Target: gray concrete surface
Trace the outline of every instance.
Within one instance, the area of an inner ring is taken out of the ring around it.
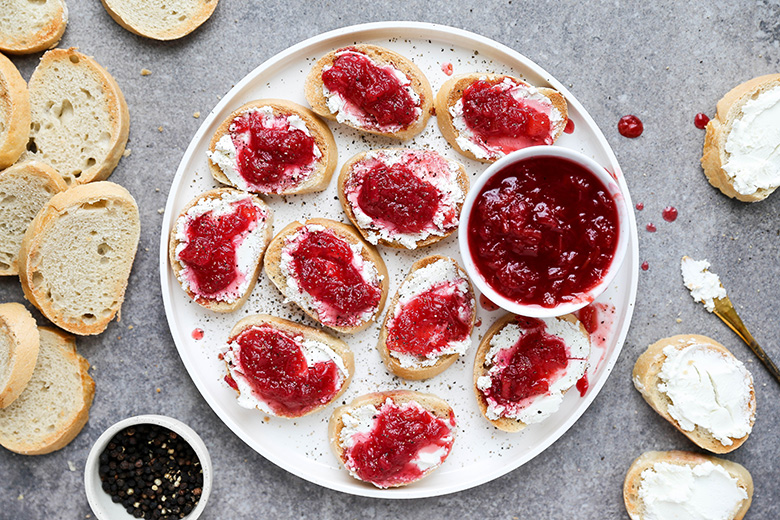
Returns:
[[[78,339],[79,350],[91,361],[98,391],[88,425],[70,446],[49,456],[25,457],[0,449],[0,519],[90,518],[82,483],[83,467],[89,448],[105,428],[120,419],[139,413],[160,413],[180,418],[199,432],[210,449],[217,481],[204,519],[273,518],[514,518],[587,519],[626,518],[621,492],[624,473],[634,457],[649,449],[695,449],[691,443],[649,409],[631,385],[630,372],[636,357],[651,341],[685,331],[710,335],[726,343],[754,374],[758,404],[757,424],[747,444],[726,458],[744,464],[752,473],[756,489],[748,519],[780,519],[780,405],[780,386],[726,327],[691,300],[681,284],[678,264],[681,254],[710,259],[755,338],[780,361],[780,298],[777,291],[780,194],[752,206],[730,200],[708,185],[698,164],[704,132],[693,127],[696,112],[713,115],[716,101],[733,86],[752,77],[780,71],[780,5],[776,0],[692,2],[598,1],[585,2],[509,1],[314,2],[266,0],[222,0],[211,20],[190,36],[167,44],[139,38],[119,27],[95,0],[68,0],[70,22],[61,46],[75,46],[92,55],[114,75],[125,93],[131,111],[130,156],[123,159],[110,179],[127,187],[139,201],[143,224],[141,243],[119,323],[114,321],[102,336]],[[520,51],[565,83],[600,125],[620,161],[635,202],[643,202],[646,209],[638,213],[640,260],[649,262],[650,270],[640,272],[636,310],[625,347],[605,388],[574,428],[536,459],[502,478],[463,493],[425,500],[391,501],[357,498],[321,488],[285,472],[246,447],[211,411],[185,372],[168,331],[159,290],[158,260],[161,214],[175,170],[186,147],[201,122],[192,113],[207,114],[232,85],[264,60],[307,37],[346,25],[399,18],[442,23],[480,33]],[[634,141],[620,137],[615,124],[625,113],[636,113],[645,123],[645,134]],[[24,301],[17,279],[0,279],[0,301]],[[28,79],[39,55],[12,58]],[[661,210],[669,204],[678,207],[680,216],[674,224],[662,221]],[[659,226],[654,235],[643,230],[648,221]],[[153,75],[141,77],[143,67]]]

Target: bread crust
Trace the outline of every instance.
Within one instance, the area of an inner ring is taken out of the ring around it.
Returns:
[[[734,188],[733,180],[728,176],[723,167],[727,162],[726,142],[734,122],[738,119],[742,109],[746,102],[766,90],[780,86],[780,74],[772,74],[754,78],[735,87],[724,96],[717,104],[716,116],[707,124],[702,157],[700,161],[706,177],[712,186],[716,187],[727,196],[745,202],[755,202],[763,200],[772,193],[774,189],[759,189],[755,193],[747,195],[740,193]]]
[[[346,161],[343,165],[337,181],[338,185],[338,196],[345,213],[352,224],[368,242],[370,231],[359,225],[352,206],[346,195],[346,184],[352,175],[354,166],[361,162],[370,153],[403,151],[413,149],[397,148],[364,151],[357,154]],[[459,168],[457,178],[457,182],[464,195],[464,202],[470,187],[469,177],[462,164],[456,163]],[[426,247],[449,237],[458,229],[456,225],[452,230],[440,236],[432,235],[416,242],[416,248]],[[380,238],[377,244],[398,249],[409,249],[396,240],[390,241]],[[463,203],[463,200],[456,205],[458,215],[460,214]]]
[[[342,396],[350,384],[355,371],[354,354],[345,342],[323,331],[274,316],[265,314],[258,314],[243,318],[230,330],[229,338],[234,338],[246,329],[267,324],[276,329],[296,335],[301,335],[307,339],[312,339],[325,344],[333,350],[343,361],[348,373],[338,393],[327,402],[303,414],[297,415],[278,415],[276,416],[292,418],[305,416],[319,411],[328,406]]]
[[[747,440],[749,434],[739,438],[732,438],[732,445],[725,446],[705,429],[697,425],[692,431],[684,431],[679,424],[668,412],[668,406],[672,404],[668,396],[658,390],[659,374],[666,359],[663,350],[669,345],[681,350],[692,345],[703,345],[712,350],[732,358],[736,359],[726,347],[711,338],[702,335],[690,334],[683,334],[662,339],[650,345],[644,353],[639,356],[633,369],[632,376],[635,386],[647,403],[664,418],[699,447],[708,451],[719,454],[728,453],[737,449]],[[752,414],[751,427],[755,419],[756,402],[755,391],[751,382],[751,390],[750,407]]]
[[[104,7],[113,20],[125,29],[134,34],[151,39],[166,41],[182,38],[192,32],[209,19],[213,12],[216,8],[219,0],[199,0],[200,7],[195,14],[183,23],[158,32],[154,31],[151,27],[145,27],[126,18],[123,18],[120,12],[123,6],[121,0],[101,0]]]
[[[491,419],[487,416],[488,403],[482,392],[477,386],[477,382],[480,377],[487,374],[492,365],[487,366],[485,361],[490,348],[490,343],[493,337],[497,334],[508,324],[514,321],[519,316],[509,313],[498,319],[488,330],[483,337],[478,347],[475,358],[473,376],[473,389],[476,396],[478,406],[483,416],[497,428],[503,431],[511,433],[518,432],[525,428],[527,424],[518,419],[507,417],[501,417],[495,420]],[[578,325],[582,334],[589,338],[589,334],[581,323],[574,314],[567,314],[558,318]],[[569,390],[567,389],[562,393],[564,394]]]
[[[287,278],[282,272],[280,267],[282,250],[287,236],[294,234],[300,227],[311,225],[319,225],[323,226],[350,243],[363,245],[362,256],[364,260],[373,264],[380,278],[381,297],[376,310],[371,318],[354,326],[346,327],[323,324],[314,310],[300,305],[295,302],[307,315],[322,325],[343,333],[355,333],[365,329],[381,314],[388,295],[389,285],[387,268],[376,248],[364,241],[353,227],[333,220],[322,218],[312,218],[303,223],[293,221],[280,231],[272,240],[268,247],[264,260],[264,265],[267,276],[285,297],[289,297],[287,290]]]
[[[239,299],[233,302],[226,302],[199,296],[188,289],[182,288],[189,297],[198,304],[215,312],[226,313],[232,312],[242,307],[251,295],[263,266],[263,257],[273,234],[273,213],[270,207],[261,199],[255,195],[231,188],[219,188],[202,193],[190,201],[179,214],[170,232],[169,245],[169,260],[176,279],[181,286],[180,272],[185,268],[177,258],[176,249],[180,242],[176,238],[176,228],[178,220],[186,215],[188,210],[204,199],[218,199],[225,193],[233,193],[250,196],[255,204],[263,209],[268,215],[265,225],[263,240],[263,247],[258,257],[253,271],[249,274],[250,282],[246,290]]]
[[[433,101],[433,94],[428,80],[421,70],[409,59],[389,49],[375,45],[363,44],[358,44],[334,50],[319,59],[307,76],[305,84],[305,96],[313,111],[324,118],[336,121],[338,116],[331,112],[327,105],[327,100],[323,93],[322,71],[324,67],[333,65],[336,59],[336,53],[345,49],[353,49],[367,56],[380,66],[391,65],[405,74],[411,81],[411,87],[420,98],[421,115],[405,129],[395,132],[385,132],[354,126],[348,123],[344,124],[363,132],[392,138],[404,141],[410,139],[424,130],[432,113]]]
[[[684,466],[694,467],[705,462],[710,462],[721,467],[729,473],[747,493],[747,497],[732,520],[742,520],[751,505],[754,488],[752,478],[747,469],[737,463],[707,455],[681,451],[650,451],[644,453],[634,461],[627,472],[624,482],[623,493],[625,506],[631,520],[644,520],[644,505],[639,496],[642,472],[660,462]]]
[[[472,313],[469,328],[469,339],[472,333],[476,318],[476,301],[472,285],[466,273],[454,259],[440,255],[431,255],[415,262],[412,266],[410,271],[399,287],[389,305],[379,334],[377,347],[384,363],[389,371],[399,377],[410,380],[421,380],[433,377],[441,373],[453,364],[460,355],[455,353],[441,356],[434,365],[407,368],[402,366],[399,360],[392,356],[387,346],[388,323],[398,303],[400,290],[411,278],[415,271],[441,260],[450,261],[454,263],[460,276],[468,283],[468,296],[472,304]]]
[[[485,163],[495,162],[498,158],[480,158],[470,151],[462,149],[457,142],[459,131],[455,128],[450,108],[455,105],[469,86],[483,77],[490,83],[494,84],[502,82],[506,77],[521,85],[530,86],[529,84],[515,77],[502,74],[480,73],[472,73],[456,76],[445,82],[437,93],[434,105],[437,116],[437,123],[442,134],[451,146],[459,153],[468,158]],[[568,116],[566,99],[556,90],[545,87],[536,87],[539,92],[547,97],[555,108],[561,113],[563,119],[556,129],[552,137],[554,142],[558,139],[565,129]]]
[[[24,306],[18,303],[5,303],[0,305],[0,332],[8,337],[11,350],[9,359],[2,361],[8,363],[9,367],[6,380],[0,379],[0,403],[0,409],[5,408],[13,402],[22,392],[27,385],[32,375],[37,360],[40,342],[38,329],[34,318]]]
[[[0,171],[14,164],[25,150],[29,135],[29,130],[31,122],[30,101],[27,85],[15,65],[7,58],[0,53],[0,111],[2,115],[2,119],[6,121],[6,130],[0,133]]]
[[[213,153],[219,140],[229,133],[229,128],[235,118],[248,109],[270,106],[274,114],[283,116],[294,115],[298,116],[302,119],[322,154],[315,169],[305,181],[279,192],[272,192],[258,191],[254,193],[286,195],[311,193],[325,190],[329,184],[338,162],[337,146],[330,128],[310,110],[291,101],[279,99],[268,98],[252,101],[243,105],[231,113],[220,125],[211,140],[209,146],[209,151]],[[232,182],[209,157],[209,165],[212,176],[220,183],[233,187],[241,189]]]
[[[25,35],[24,37],[16,38],[5,37],[0,33],[0,50],[4,53],[18,55],[35,53],[49,49],[54,47],[58,44],[64,33],[68,22],[68,11],[64,0],[52,0],[55,10],[51,19],[35,32]]]

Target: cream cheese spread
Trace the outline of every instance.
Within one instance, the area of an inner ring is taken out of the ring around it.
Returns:
[[[697,302],[703,303],[705,307],[709,312],[713,312],[714,308],[714,299],[724,298],[728,295],[722,286],[718,275],[709,271],[710,263],[706,260],[698,261],[683,255],[681,262],[681,268],[684,284],[690,291],[692,298]]]

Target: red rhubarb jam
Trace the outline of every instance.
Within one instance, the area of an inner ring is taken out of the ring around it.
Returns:
[[[354,433],[351,440],[355,444],[345,452],[347,468],[360,479],[382,488],[406,484],[420,478],[430,470],[437,466],[449,455],[454,439],[450,421],[437,417],[414,402],[398,405],[388,400],[380,407],[372,429],[366,433]],[[425,458],[427,463],[418,464],[418,460]],[[436,459],[431,465],[430,459]]]
[[[349,243],[328,229],[315,226],[310,229],[305,226],[300,228],[285,250],[291,257],[288,269],[301,290],[309,295],[314,299],[320,321],[325,325],[344,326],[352,326],[367,319],[375,312],[381,299],[382,291],[377,276],[366,278],[359,267],[365,262],[362,256],[354,251]]]
[[[576,302],[587,297],[587,292],[599,284],[612,263],[618,244],[618,213],[615,201],[600,180],[586,168],[568,159],[550,156],[527,158],[503,168],[486,183],[477,197],[469,219],[467,233],[469,246],[474,264],[487,283],[499,294],[517,303],[538,305],[549,308],[564,302]]]
[[[300,416],[331,401],[339,393],[344,379],[334,360],[322,361],[308,364],[299,340],[291,334],[267,325],[261,325],[246,329],[233,339],[230,346],[233,352],[232,360],[233,378],[241,377],[248,385],[254,398],[260,400],[277,415],[292,417]]]
[[[397,69],[391,65],[380,66],[365,54],[349,49],[339,51],[333,65],[322,72],[323,85],[332,93],[341,96],[349,106],[344,108],[349,111],[355,111],[364,118],[367,126],[373,128],[405,128],[415,121],[420,114],[419,101],[415,101],[405,85],[409,83],[408,77],[403,83],[396,74]]]

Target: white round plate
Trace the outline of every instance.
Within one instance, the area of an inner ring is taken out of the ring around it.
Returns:
[[[474,33],[434,24],[405,22],[385,22],[348,27],[317,36],[294,46],[268,60],[236,84],[207,117],[189,145],[172,184],[163,221],[160,258],[162,293],[170,330],[182,360],[202,395],[224,423],[253,449],[282,468],[319,485],[357,495],[387,498],[415,498],[436,496],[471,488],[496,478],[524,464],[552,444],[582,415],[604,384],[622,348],[633,311],[638,277],[637,231],[634,216],[630,211],[631,241],[625,263],[608,290],[597,300],[607,309],[605,318],[611,323],[602,340],[594,343],[589,372],[590,388],[583,397],[575,389],[567,393],[560,410],[543,422],[511,435],[497,430],[480,415],[472,388],[472,366],[478,341],[500,312],[477,311],[480,325],[473,335],[473,348],[445,372],[427,381],[406,382],[387,373],[376,348],[378,323],[357,335],[341,335],[356,354],[356,373],[342,401],[347,402],[364,393],[401,388],[430,392],[448,401],[455,411],[459,429],[451,455],[439,469],[421,481],[403,488],[381,490],[351,478],[332,454],[327,440],[327,423],[334,406],[296,421],[267,416],[263,413],[238,407],[234,390],[224,382],[225,368],[217,356],[233,325],[245,316],[262,312],[314,325],[294,304],[284,304],[279,292],[262,273],[250,299],[241,309],[227,316],[207,311],[191,301],[178,284],[168,263],[168,235],[180,211],[195,196],[218,185],[209,173],[206,152],[211,137],[223,119],[243,103],[260,98],[286,98],[306,106],[303,90],[304,80],[315,60],[329,51],[360,42],[385,46],[413,60],[426,74],[435,93],[448,78],[441,66],[451,62],[455,74],[478,72],[509,73],[534,85],[554,87],[566,97],[575,131],[564,135],[555,144],[585,153],[616,175],[630,206],[630,196],[616,158],[592,118],[561,83],[518,52]],[[318,217],[347,221],[337,198],[335,176],[328,189],[320,194],[266,198],[273,211],[276,232],[292,221]],[[391,298],[415,260],[433,253],[459,258],[456,234],[438,244],[412,252],[379,247],[389,271]],[[338,145],[339,165],[359,151],[398,145],[396,141],[362,134],[335,123],[329,123]],[[440,134],[434,116],[423,133],[403,146],[430,147],[463,164],[474,180],[487,166],[464,158],[452,150]],[[205,331],[202,340],[192,339],[195,328]]]

